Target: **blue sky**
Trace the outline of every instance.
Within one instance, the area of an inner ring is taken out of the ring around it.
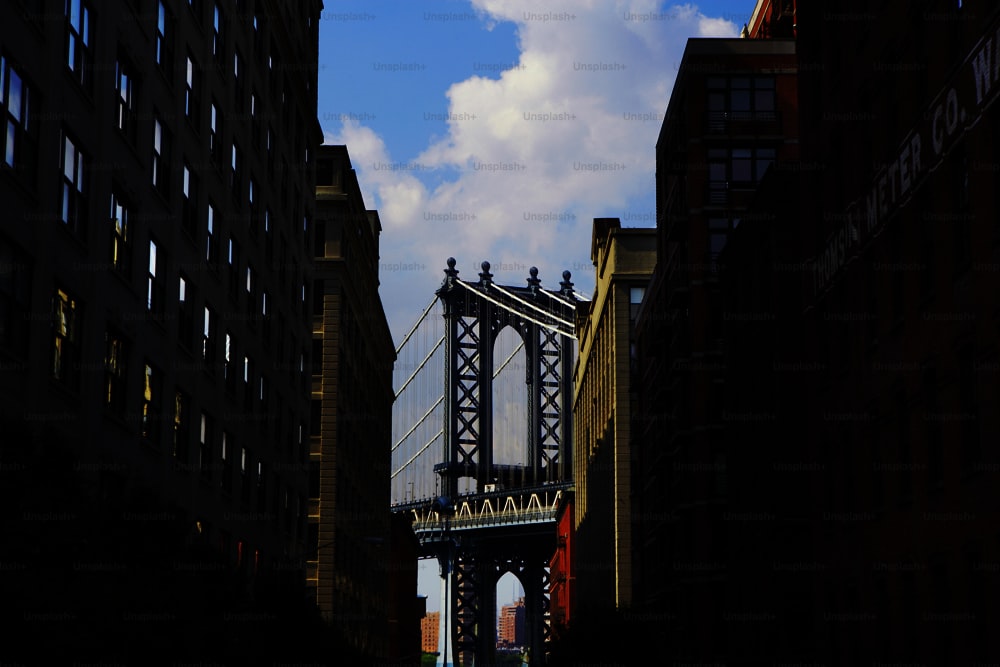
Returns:
[[[379,209],[381,224],[380,294],[395,340],[399,341],[431,300],[442,279],[446,258],[454,255],[462,278],[475,280],[482,260],[489,260],[498,283],[524,286],[530,266],[537,266],[544,287],[557,288],[563,270],[571,270],[576,288],[590,295],[595,281],[589,255],[592,219],[618,216],[626,227],[655,227],[655,144],[687,37],[734,37],[753,11],[754,0],[718,0],[689,4],[637,0],[326,0],[320,27],[318,114],[327,144],[347,144],[368,209]],[[438,609],[437,567],[431,562],[420,577],[420,593],[428,595],[428,610]],[[498,600],[509,603],[511,583],[505,579]]]

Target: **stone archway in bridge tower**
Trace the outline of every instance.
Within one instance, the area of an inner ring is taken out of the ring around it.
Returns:
[[[498,583],[507,574],[513,575],[521,586],[524,592],[525,620],[525,629],[524,646],[534,658],[534,665],[539,663],[545,658],[538,658],[545,652],[545,643],[550,637],[551,629],[549,611],[549,589],[550,585],[548,563],[537,559],[519,558],[498,561],[496,568],[496,579]]]
[[[492,360],[493,372],[491,392],[493,408],[492,413],[492,434],[490,444],[493,474],[483,490],[487,492],[524,485],[523,473],[530,467],[530,454],[528,444],[530,433],[529,415],[531,402],[530,387],[531,376],[528,370],[525,336],[512,325],[502,325],[494,340]]]

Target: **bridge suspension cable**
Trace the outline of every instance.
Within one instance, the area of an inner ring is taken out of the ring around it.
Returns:
[[[575,326],[574,324],[525,300],[497,285],[492,283],[493,288],[512,299],[541,313],[556,320],[561,323],[571,327]]]
[[[441,438],[434,433],[442,429],[445,398],[443,382],[445,342],[445,324],[442,301],[436,297],[422,311],[399,345],[394,370],[394,396],[390,477],[392,486],[391,499],[394,504],[434,496],[437,479],[433,467]]]
[[[392,447],[391,452],[395,452],[402,442],[406,440],[427,418],[433,412],[436,407],[442,403],[444,399],[443,393],[438,399],[425,413]]]
[[[426,356],[415,370],[403,384],[395,394],[397,398],[405,389],[408,385],[430,359],[439,347],[443,344],[445,338],[443,335],[437,342],[430,352]]]
[[[521,317],[542,327],[576,340],[577,336],[572,332],[565,331],[554,325],[539,321],[524,314],[520,314]],[[460,279],[455,279],[455,283],[474,293],[478,294],[487,300],[508,311],[512,310],[508,306],[486,294],[478,291]]]
[[[493,374],[493,378],[496,379],[499,375],[502,370],[513,360],[518,351],[520,351],[524,346],[523,339],[515,348],[510,354],[507,358],[497,369]]]
[[[551,299],[558,301],[570,307],[575,309],[576,305],[575,303],[561,297],[547,290],[541,289],[540,292],[545,295]]]
[[[418,457],[444,433],[444,429],[442,428],[417,452],[399,468],[391,474],[391,479],[393,479]]]
[[[415,332],[426,317],[437,301],[437,296],[435,296],[424,310],[409,332],[405,335],[401,343],[396,348],[397,355]]]

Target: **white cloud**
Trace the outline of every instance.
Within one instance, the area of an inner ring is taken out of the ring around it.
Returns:
[[[678,64],[689,36],[736,36],[739,28],[727,20],[703,16],[694,5],[663,6],[652,0],[547,2],[541,10],[536,0],[472,0],[472,5],[491,21],[512,21],[517,25],[519,65],[495,78],[475,76],[452,84],[446,92],[452,119],[447,135],[433,140],[414,161],[421,168],[456,174],[430,187],[411,169],[377,168],[394,164],[389,150],[370,128],[348,121],[326,143],[346,143],[369,207],[378,208],[384,229],[381,243],[383,264],[406,263],[424,265],[423,271],[381,271],[382,297],[397,340],[407,330],[440,283],[447,256],[456,256],[462,278],[475,279],[483,258],[515,270],[493,272],[500,283],[524,285],[529,265],[537,265],[544,287],[556,288],[564,268],[572,269],[577,286],[589,292],[594,280],[589,251],[592,218],[610,215],[624,218],[630,203],[642,197],[651,202],[654,188],[655,144]]]

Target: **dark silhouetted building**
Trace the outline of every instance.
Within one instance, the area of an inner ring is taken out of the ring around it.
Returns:
[[[314,215],[314,165],[321,132],[316,118],[319,0],[302,3],[181,1],[11,0],[0,9],[0,202],[0,468],[4,518],[2,546],[5,633],[33,647],[26,656],[10,645],[3,651],[10,660],[37,659],[56,638],[77,659],[122,657],[140,645],[146,655],[208,658],[268,655],[261,628],[278,628],[289,646],[303,640],[296,629],[311,621],[304,593],[309,403],[311,226]]]
[[[656,268],[638,312],[635,333],[637,375],[633,387],[637,397],[633,422],[636,611],[667,637],[664,642],[675,658],[724,661],[748,654],[729,639],[769,612],[740,591],[744,546],[735,539],[734,528],[755,517],[742,498],[733,497],[731,448],[741,457],[751,443],[730,441],[727,430],[748,416],[725,410],[727,307],[720,284],[720,254],[742,222],[766,172],[798,156],[795,41],[787,39],[700,39],[688,39],[656,146],[657,246]]]
[[[315,272],[313,276],[313,384],[310,450],[309,583],[323,616],[345,631],[346,636],[365,655],[384,660],[388,651],[389,596],[391,411],[394,395],[391,381],[395,350],[378,292],[380,222],[377,211],[367,211],[346,146],[320,146],[316,162]]]
[[[996,626],[997,606],[987,592],[997,585],[998,533],[992,508],[997,505],[998,422],[991,407],[1000,395],[997,302],[1000,291],[1000,227],[997,223],[998,165],[997,43],[1000,9],[995,3],[979,0],[908,3],[896,0],[875,7],[863,2],[843,2],[834,11],[804,4],[797,9],[803,131],[799,218],[803,229],[797,261],[807,261],[801,284],[801,362],[814,370],[798,375],[806,419],[801,460],[809,465],[815,560],[822,566],[816,638],[818,657],[833,664],[912,662],[950,664],[995,661],[999,647],[986,628]]]
[[[730,617],[725,643],[734,659],[821,664],[990,664],[1000,648],[987,629],[996,625],[997,607],[987,592],[996,586],[999,544],[993,510],[997,494],[997,422],[989,408],[998,393],[997,309],[999,236],[996,218],[998,124],[996,50],[1000,11],[992,2],[840,3],[836,9],[805,3],[795,10],[801,148],[798,161],[777,161],[764,178],[721,256],[726,358],[723,406],[734,417],[726,423],[728,497],[744,515],[731,514],[728,528]]]
[[[410,517],[403,513],[393,513],[390,519],[389,562],[388,580],[389,592],[388,662],[399,665],[418,665],[421,659],[422,619],[426,612],[427,597],[417,595],[418,585],[418,560],[420,549],[418,540],[412,530]],[[436,634],[434,647],[436,651]]]

